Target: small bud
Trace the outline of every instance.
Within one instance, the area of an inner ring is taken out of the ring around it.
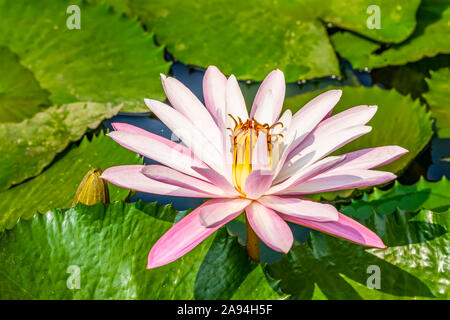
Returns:
[[[87,205],[92,205],[99,202],[105,203],[109,203],[109,192],[107,182],[101,178],[102,171],[100,168],[96,168],[90,170],[84,177],[79,186],[76,192],[72,206],[73,206],[80,202]]]

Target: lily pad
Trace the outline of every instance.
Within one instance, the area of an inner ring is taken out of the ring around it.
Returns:
[[[417,61],[425,57],[432,57],[441,53],[450,54],[450,25],[448,22],[450,19],[450,7],[447,0],[423,0],[418,10],[417,19],[417,26],[412,35],[406,41],[386,48],[383,44],[366,39],[349,32],[337,32],[331,36],[331,41],[336,51],[344,58],[350,61],[353,67],[359,69],[369,69],[378,68],[391,65],[402,65],[408,62]]]
[[[389,145],[397,145],[406,148],[410,152],[390,164],[379,168],[382,170],[398,173],[405,169],[411,160],[415,158],[418,154],[426,145],[431,138],[432,134],[432,124],[430,115],[418,100],[414,101],[409,97],[402,96],[394,90],[384,90],[377,87],[342,87],[343,92],[342,97],[334,109],[333,114],[336,114],[351,107],[361,105],[378,105],[378,111],[368,124],[373,128],[371,132],[361,137],[339,149],[335,154],[341,154],[361,149]],[[290,108],[293,113],[298,110],[310,100],[319,94],[332,88],[327,88],[326,90],[316,91],[291,98],[286,99],[284,104],[285,108]]]
[[[161,206],[141,203],[127,204],[117,202],[110,205],[99,203],[93,206],[78,205],[67,210],[54,209],[43,215],[37,215],[30,221],[20,221],[15,228],[0,235],[0,299],[7,299],[193,299],[195,282],[203,260],[214,240],[210,237],[184,256],[172,263],[155,269],[146,270],[147,256],[150,248],[172,225],[177,212],[170,206]],[[263,273],[257,267],[245,280],[246,288],[234,290],[236,298],[248,293],[247,299],[262,299],[279,297],[270,288]],[[254,290],[256,284],[262,289]]]
[[[232,73],[241,79],[260,81],[272,70],[278,68],[284,72],[287,82],[340,74],[336,57],[330,45],[323,22],[326,21],[376,39],[388,42],[398,42],[404,40],[415,28],[415,14],[419,1],[397,1],[395,6],[391,1],[380,0],[376,1],[352,0],[344,2],[336,0],[330,1],[325,5],[319,2],[310,0],[290,1],[257,0],[247,1],[202,0],[193,2],[178,1],[158,1],[128,0],[128,5],[133,13],[141,19],[156,35],[157,41],[166,45],[169,51],[179,60],[186,64],[204,67],[212,64],[217,66],[226,74]],[[378,29],[369,29],[366,24],[368,17],[367,8],[374,4],[381,6],[383,13],[383,27]],[[105,1],[119,7],[114,1]]]
[[[313,7],[305,6],[303,2],[275,1],[270,0],[258,1],[224,1],[220,0],[188,2],[179,0],[177,1],[129,1],[132,10],[156,36],[157,41],[167,46],[168,50],[179,60],[186,64],[204,67],[215,65],[226,74],[232,74],[241,79],[260,81],[272,70],[278,68],[283,71],[288,82],[304,79],[339,74],[339,66],[332,48],[328,40],[325,27],[316,17]]]
[[[111,104],[95,103],[79,103],[51,107],[44,111],[36,114],[33,118],[25,120],[19,123],[0,123],[0,177],[0,191],[4,190],[29,178],[37,175],[53,160],[57,153],[65,149],[71,142],[79,140],[87,130],[97,128],[104,119],[112,117],[119,111],[120,107]]]
[[[422,177],[415,185],[403,185],[396,181],[393,187],[384,191],[375,187],[372,193],[365,193],[361,199],[352,199],[352,204],[340,207],[340,212],[350,216],[363,219],[375,214],[386,215],[391,214],[397,210],[404,210],[414,212],[423,208],[431,210],[435,212],[441,212],[449,210],[450,204],[450,182],[445,178],[438,182],[429,182]]]
[[[166,99],[160,82],[159,74],[168,72],[170,64],[163,59],[163,47],[156,46],[152,35],[143,31],[140,24],[134,19],[129,19],[113,12],[106,6],[95,7],[84,5],[82,1],[50,0],[37,1],[17,0],[0,0],[0,45],[6,45],[19,56],[23,65],[33,72],[41,86],[50,91],[53,104],[65,104],[80,101],[123,103],[126,111],[148,111],[143,102],[143,98]],[[78,5],[80,9],[80,29],[68,29],[67,24],[74,12],[65,13],[70,5]]]
[[[238,243],[237,237],[228,235],[226,228],[222,228],[217,233],[216,237],[200,267],[194,288],[194,295],[196,299],[218,299],[222,300],[235,299],[242,299],[247,300],[259,297],[265,297],[265,299],[279,299],[289,297],[278,290],[278,283],[272,279],[268,279],[262,266],[251,261],[246,252],[245,248]]]
[[[429,87],[429,92],[425,93],[424,96],[430,107],[432,116],[436,119],[437,135],[441,138],[450,138],[450,97],[448,96],[450,87],[450,68],[444,68],[437,71],[430,71],[431,78],[426,80]]]
[[[43,110],[51,104],[48,98],[49,93],[41,88],[31,72],[25,68],[20,63],[19,58],[6,47],[0,47],[0,122],[19,122]]]
[[[66,208],[70,207],[78,186],[87,172],[92,168],[107,168],[113,166],[128,164],[141,164],[142,160],[137,154],[122,147],[101,133],[90,141],[85,137],[78,146],[74,146],[40,175],[21,184],[0,193],[0,232],[5,229],[11,229],[17,222],[19,218],[27,220],[32,218],[37,212],[44,213],[53,208]],[[125,200],[130,193],[130,191],[108,183],[110,197],[110,201]]]
[[[450,266],[448,256],[450,241],[450,212],[436,213],[424,209],[417,213],[400,211],[387,215],[375,214],[365,221],[366,225],[377,233],[388,247],[387,249],[367,249],[361,246],[322,234],[313,233],[306,244],[295,246],[284,259],[270,267],[271,274],[275,277],[281,279],[280,286],[283,291],[290,294],[296,299],[326,298],[331,299],[446,299],[450,297],[449,283]],[[378,272],[379,282],[375,280]]]
[[[397,43],[404,41],[414,30],[416,26],[416,21],[415,16],[421,0],[404,1],[374,0],[352,0],[346,1],[332,0],[320,9],[324,12],[319,16],[325,21],[330,22],[334,25],[344,29],[350,30],[371,39],[382,42]],[[379,28],[373,27],[371,22],[377,18],[377,12],[379,12]]]

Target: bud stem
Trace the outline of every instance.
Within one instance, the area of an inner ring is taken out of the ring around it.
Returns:
[[[259,238],[250,225],[248,221],[246,223],[246,237],[247,239],[246,248],[248,256],[253,260],[257,262],[259,262],[260,258],[260,243]]]

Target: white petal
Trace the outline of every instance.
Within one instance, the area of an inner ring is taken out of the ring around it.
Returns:
[[[187,119],[180,113],[167,105],[155,100],[145,99],[145,102],[150,109],[174,134],[181,139],[184,143],[196,156],[207,164],[212,168],[220,173],[224,173],[224,169],[223,156],[209,140]]]
[[[234,129],[234,123],[228,114],[231,114],[237,121],[239,117],[244,123],[248,118],[248,113],[246,107],[244,98],[241,91],[238,83],[234,75],[231,75],[228,79],[227,83],[226,94],[226,111],[227,127]]]
[[[283,214],[299,218],[315,221],[327,222],[334,221],[338,221],[338,212],[334,206],[328,204],[324,204],[312,201],[305,198],[304,199],[294,198],[285,198],[274,196],[264,196],[258,200],[261,204],[277,212],[283,213]]]
[[[255,117],[256,120],[263,124],[265,123],[272,124],[277,120],[282,108],[285,95],[285,89],[286,87],[284,75],[282,71],[277,69],[269,73],[262,83],[256,95],[252,106],[251,117]],[[270,103],[261,103],[262,100],[266,99],[269,91],[272,98]]]

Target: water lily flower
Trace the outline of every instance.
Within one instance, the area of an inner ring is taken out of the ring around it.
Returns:
[[[365,149],[337,156],[328,156],[334,151],[372,130],[366,124],[375,114],[377,107],[364,105],[353,107],[331,117],[331,112],[341,96],[341,90],[330,90],[316,97],[294,114],[288,109],[280,116],[285,94],[284,74],[279,70],[272,71],[261,84],[249,115],[236,78],[232,75],[227,79],[215,66],[209,66],[203,80],[204,105],[194,94],[175,78],[161,76],[164,89],[172,106],[153,100],[145,99],[147,106],[183,143],[177,143],[126,123],[113,123],[114,130],[109,136],[123,146],[160,163],[156,165],[127,165],[108,168],[101,177],[116,185],[143,192],[172,196],[210,198],[177,223],[155,243],[149,254],[147,268],[154,268],[172,262],[187,253],[219,228],[245,211],[249,229],[273,250],[288,253],[293,243],[293,235],[286,221],[288,221],[366,246],[385,248],[383,242],[374,232],[339,212],[334,206],[309,200],[305,195],[323,192],[371,186],[388,182],[397,177],[392,173],[373,169],[393,161],[408,151],[398,146],[387,146]]]

